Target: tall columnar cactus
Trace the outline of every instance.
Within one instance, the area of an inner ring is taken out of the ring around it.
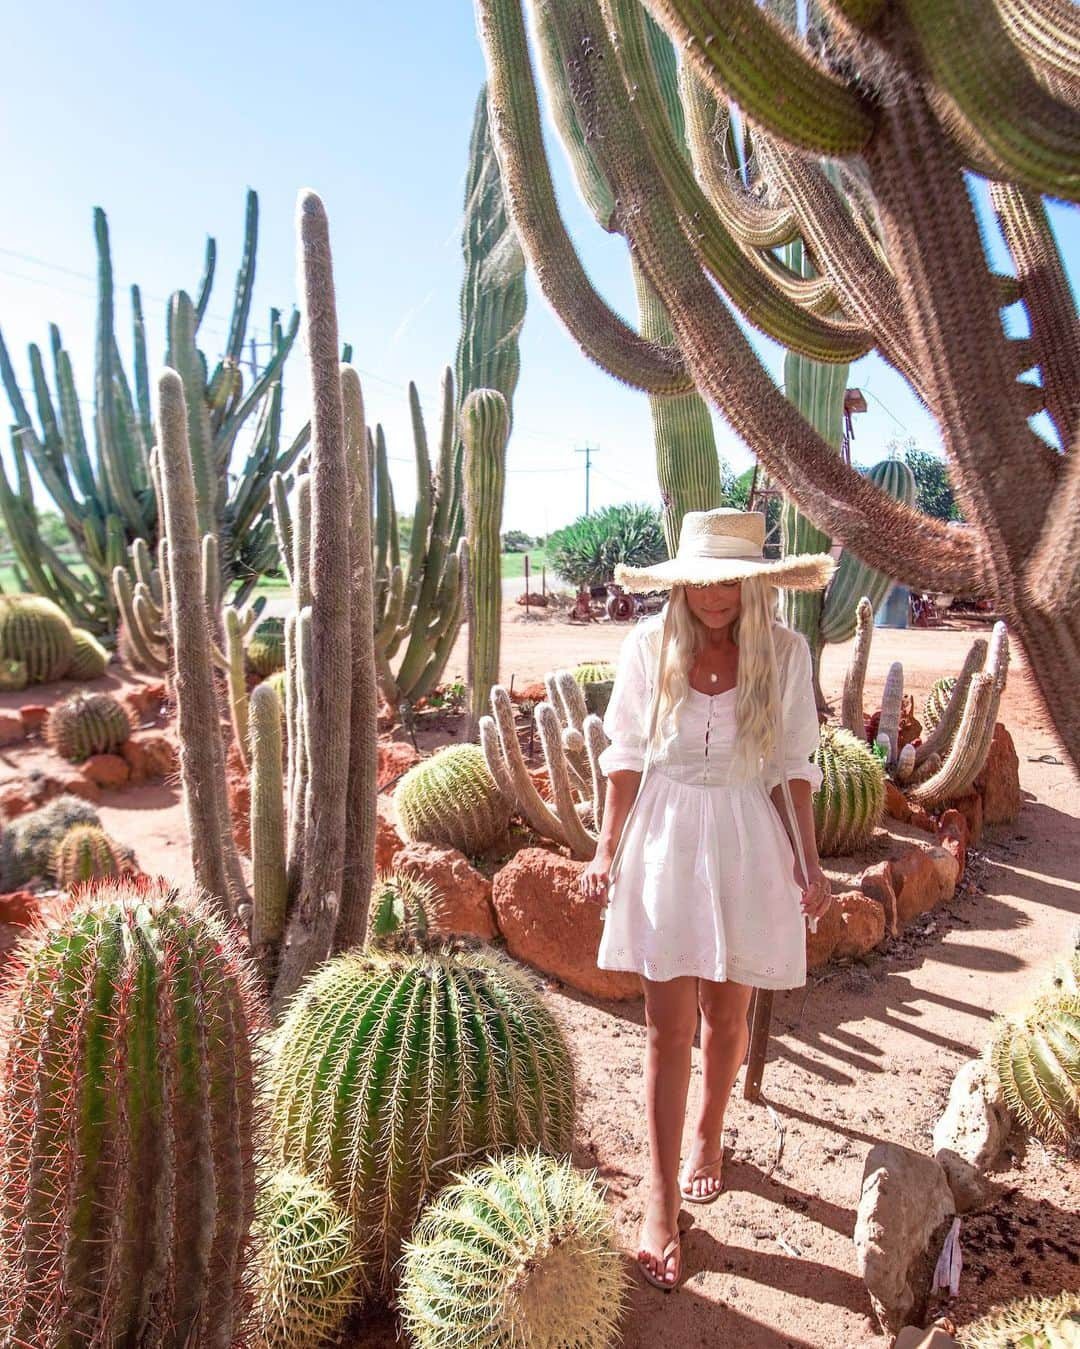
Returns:
[[[611,1349],[617,1342],[628,1289],[610,1215],[593,1177],[577,1173],[568,1159],[552,1159],[539,1152],[510,1152],[464,1174],[442,1191],[423,1215],[404,1251],[399,1301],[406,1332],[417,1349],[453,1349],[466,1343],[478,1349],[498,1349],[509,1344],[575,1346],[579,1349]]]
[[[23,662],[28,683],[54,682],[67,675],[74,657],[76,643],[71,625],[62,611],[49,600],[34,596],[4,595],[0,597],[0,659]]]
[[[284,933],[288,899],[286,852],[281,698],[268,684],[261,684],[252,691],[249,710],[251,799],[252,916],[251,941],[253,950],[259,953],[281,941]]]
[[[394,795],[395,811],[404,836],[408,839],[456,848],[468,854],[479,854],[506,833],[509,812],[480,748],[469,744],[447,746],[410,768],[397,784]]]
[[[265,1176],[257,1188],[255,1230],[257,1253],[254,1274],[255,1302],[253,1336],[258,1349],[310,1349],[336,1333],[356,1303],[354,1288],[356,1269],[351,1222],[328,1189],[296,1170],[284,1169]]]
[[[95,806],[79,797],[66,794],[55,798],[42,807],[18,817],[0,833],[0,891],[10,891],[18,888],[33,878],[45,876],[49,871],[56,846],[74,825],[100,825],[99,816]]]
[[[867,844],[883,814],[885,797],[885,773],[883,764],[870,750],[863,739],[858,739],[842,728],[825,725],[821,729],[820,745],[812,757],[823,773],[823,783],[813,798],[817,847],[821,856],[847,855],[857,852]]]
[[[501,525],[505,484],[506,450],[510,429],[509,412],[505,399],[497,390],[477,389],[464,400],[461,413],[461,434],[464,447],[464,481],[466,528],[469,552],[469,588],[471,608],[468,636],[472,674],[469,692],[471,725],[473,732],[488,703],[491,687],[498,681],[502,596],[501,567]]]
[[[1069,1349],[1080,1341],[1080,1293],[1064,1292],[1056,1297],[1026,1297],[995,1308],[960,1332],[961,1349]]]
[[[656,395],[697,390],[715,405],[805,515],[864,563],[918,590],[990,597],[1023,645],[1037,688],[1074,764],[1080,763],[1080,714],[1069,677],[1080,640],[1079,477],[1072,448],[1080,351],[1075,304],[1045,211],[1006,208],[1043,195],[1080,198],[1075,110],[1056,96],[1068,64],[1053,54],[1071,50],[1066,21],[1053,14],[1034,41],[1021,4],[969,6],[960,0],[810,6],[815,42],[755,0],[703,4],[690,0],[588,0],[570,5],[534,3],[562,58],[580,137],[619,206],[610,223],[625,235],[670,318],[677,348],[644,341],[594,291],[560,217],[548,164],[521,0],[477,0],[477,16],[488,67],[491,123],[510,213],[542,291],[586,353],[616,377]],[[899,501],[849,465],[779,390],[742,330],[737,315],[814,360],[849,362],[876,347],[936,418],[968,529],[956,529]],[[731,102],[751,132],[753,155],[740,174],[713,172],[717,139],[690,131],[694,99],[721,114]],[[646,12],[658,20],[681,54],[680,92],[694,163],[681,155],[647,42]],[[991,276],[965,174],[972,168],[991,179],[1018,277]],[[819,275],[810,282],[779,264],[776,249],[797,237],[810,249]],[[1005,338],[999,309],[1023,298],[1033,340]],[[1027,422],[1045,408],[1064,453],[1048,447]],[[1044,352],[1037,386],[1018,378]],[[838,162],[841,188],[821,171],[821,158]]]
[[[852,653],[844,678],[841,709],[841,725],[857,738],[864,739],[866,734],[864,707],[864,683],[872,643],[874,611],[869,599],[863,596],[856,605],[856,634]]]
[[[570,1150],[574,1125],[574,1069],[564,1034],[530,981],[513,963],[491,950],[463,948],[418,953],[348,951],[325,964],[303,985],[274,1037],[265,1094],[272,1121],[273,1164],[296,1166],[330,1189],[354,1223],[361,1282],[367,1290],[388,1289],[400,1246],[425,1202],[461,1165],[502,1147],[535,1146],[558,1153]]]
[[[119,848],[105,831],[95,824],[79,824],[68,830],[56,846],[51,863],[51,874],[58,887],[65,890],[94,881],[116,877],[130,867],[130,852]]]
[[[252,1033],[260,1029],[258,1006],[237,937],[199,902],[161,881],[101,883],[84,892],[57,923],[25,940],[18,953],[18,976],[5,993],[6,1046],[0,1100],[5,1126],[0,1147],[0,1315],[10,1344],[195,1344],[229,1349],[244,1317],[246,1248],[254,1203],[254,1161],[259,1142],[254,1103]]]
[[[1040,998],[1026,1011],[1000,1018],[987,1049],[987,1058],[1002,1087],[1004,1098],[1022,1127],[1040,1137],[1061,1142],[1080,1133],[1080,996],[1065,994],[1058,997]]]
[[[45,728],[46,738],[52,749],[70,762],[78,763],[96,754],[115,754],[130,736],[131,726],[127,709],[111,694],[78,692],[53,705],[49,712]]]

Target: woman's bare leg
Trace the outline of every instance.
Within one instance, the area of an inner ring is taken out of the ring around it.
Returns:
[[[691,1049],[697,1025],[697,979],[686,976],[658,982],[643,978],[647,1034],[644,1075],[650,1158],[649,1186],[638,1258],[655,1276],[673,1282],[677,1264],[672,1256],[665,1265],[660,1257],[666,1244],[676,1232],[679,1207],[678,1170],[690,1072]]]
[[[702,1104],[687,1164],[687,1174],[692,1176],[697,1169],[702,1173],[688,1185],[689,1192],[706,1199],[721,1188],[722,1138],[724,1118],[731,1091],[745,1055],[748,1041],[747,1012],[752,991],[751,987],[731,982],[717,982],[701,979],[698,985],[698,999],[701,1011],[701,1042],[703,1065],[703,1091]]]

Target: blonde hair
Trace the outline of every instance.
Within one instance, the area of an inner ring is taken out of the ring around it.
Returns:
[[[761,577],[748,577],[741,582],[740,611],[732,626],[732,637],[739,649],[735,710],[737,732],[734,765],[735,775],[743,781],[758,774],[762,760],[767,764],[777,748],[776,734],[780,705],[779,678],[772,626],[780,622],[778,587]],[[689,670],[706,642],[706,629],[689,608],[684,585],[674,585],[668,601],[667,629],[668,639],[656,717],[657,739],[673,732],[689,690]]]

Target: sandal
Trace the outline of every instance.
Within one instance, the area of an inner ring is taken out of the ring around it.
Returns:
[[[696,1195],[691,1188],[694,1182],[700,1178],[705,1178],[704,1174],[723,1162],[724,1156],[723,1151],[718,1158],[702,1164],[691,1173],[687,1172],[680,1181],[680,1192],[684,1200],[690,1203],[703,1204],[711,1204],[718,1199],[723,1189],[722,1178],[707,1177],[711,1179],[719,1179],[720,1183],[711,1193]]]
[[[661,1254],[661,1265],[665,1267],[672,1255],[678,1254],[674,1276],[670,1281],[664,1278],[656,1276],[648,1269],[639,1256],[637,1262],[642,1274],[646,1281],[666,1293],[670,1293],[677,1286],[681,1273],[681,1233],[677,1230],[665,1246]]]

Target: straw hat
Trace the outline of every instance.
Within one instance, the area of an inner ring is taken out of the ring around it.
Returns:
[[[630,592],[643,592],[670,588],[675,585],[703,585],[764,575],[770,583],[792,590],[817,590],[825,587],[836,569],[836,563],[830,554],[794,554],[778,559],[764,559],[765,519],[764,513],[721,507],[710,511],[686,513],[683,518],[677,554],[674,558],[644,567],[633,567],[620,563],[615,566],[614,582]]]

